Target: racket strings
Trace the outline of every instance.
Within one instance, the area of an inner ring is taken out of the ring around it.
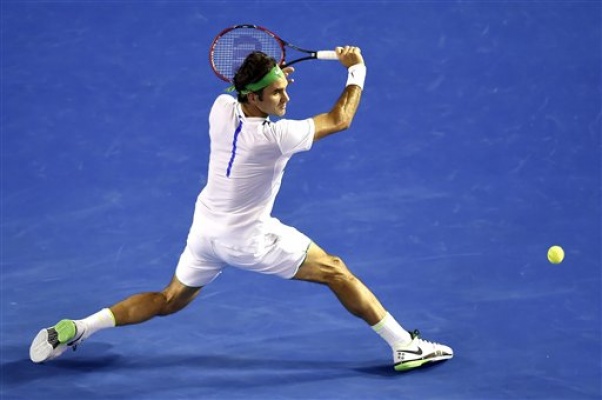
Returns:
[[[224,34],[214,42],[212,54],[212,60],[213,66],[217,72],[230,81],[232,80],[236,72],[249,53],[256,51],[261,51],[274,58],[280,63],[284,59],[283,54],[283,50],[279,42],[272,36],[266,32],[256,29],[243,28],[232,30]]]

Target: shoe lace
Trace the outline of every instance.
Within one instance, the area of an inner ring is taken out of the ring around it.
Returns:
[[[430,345],[431,346],[435,346],[438,344],[421,338],[420,335],[421,335],[418,329],[415,329],[414,331],[410,333],[413,340],[416,340],[421,343]]]

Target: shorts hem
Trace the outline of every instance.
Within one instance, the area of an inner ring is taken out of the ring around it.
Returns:
[[[294,278],[297,274],[299,271],[301,267],[305,262],[306,261],[308,256],[308,252],[310,247],[313,242],[311,241],[310,241],[306,248],[304,256],[300,263],[297,266],[294,271],[294,272],[290,278],[287,279],[294,279]]]

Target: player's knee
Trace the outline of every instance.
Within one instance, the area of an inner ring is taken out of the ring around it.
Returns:
[[[355,279],[353,275],[349,270],[344,262],[341,258],[337,256],[329,255],[324,262],[324,266],[323,270],[326,283],[331,284],[344,281],[349,281]]]
[[[185,286],[178,281],[175,277],[170,284],[161,292],[163,303],[160,310],[159,315],[164,316],[176,313],[184,308],[193,301],[202,288],[194,288]]]
[[[184,308],[189,302],[182,301],[179,297],[168,292],[163,292],[164,301],[163,306],[160,313],[161,316],[165,316],[170,315],[176,313]]]

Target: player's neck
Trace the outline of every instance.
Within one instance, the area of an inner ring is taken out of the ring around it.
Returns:
[[[252,117],[267,118],[268,116],[269,115],[263,112],[257,107],[248,103],[242,103],[241,106],[242,110],[246,117]]]

